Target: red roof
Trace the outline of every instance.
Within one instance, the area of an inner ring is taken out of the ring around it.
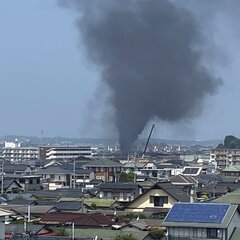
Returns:
[[[98,213],[89,214],[75,213],[46,213],[48,214],[43,214],[41,217],[41,222],[45,224],[67,224],[67,222],[73,222],[77,226],[90,226],[94,227],[101,226],[110,226],[114,224],[114,222],[112,219],[115,217],[112,215],[106,215]]]

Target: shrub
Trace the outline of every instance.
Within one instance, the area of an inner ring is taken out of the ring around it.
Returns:
[[[123,235],[118,235],[113,239],[116,240],[138,240],[131,234],[127,234]]]
[[[165,235],[164,231],[159,229],[156,229],[149,232],[150,237],[154,239],[154,240],[158,240],[162,239]]]
[[[96,209],[97,207],[98,206],[94,203],[92,203],[91,206],[92,209]]]
[[[68,236],[69,234],[69,233],[65,227],[60,227],[56,229],[55,232],[57,236]]]

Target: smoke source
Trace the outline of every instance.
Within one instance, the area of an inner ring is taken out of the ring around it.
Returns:
[[[131,149],[132,145],[149,121],[154,117],[170,122],[176,122],[180,120],[194,117],[201,112],[203,99],[207,95],[213,94],[220,82],[201,65],[201,51],[202,37],[197,23],[194,17],[189,11],[179,8],[175,4],[165,0],[158,1],[154,0],[97,0],[87,1],[73,0],[65,2],[75,8],[79,13],[77,25],[82,41],[86,48],[89,59],[101,68],[101,80],[109,86],[112,92],[110,101],[115,112],[115,125],[118,131],[121,150],[127,152]]]

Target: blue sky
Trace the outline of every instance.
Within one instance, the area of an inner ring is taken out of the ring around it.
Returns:
[[[92,107],[89,103],[98,88],[99,78],[96,68],[87,62],[75,25],[76,14],[72,10],[60,8],[54,0],[23,0],[19,1],[9,0],[0,2],[0,79],[1,85],[0,98],[1,116],[0,135],[16,134],[23,135],[39,136],[42,129],[45,136],[95,137],[114,136],[114,133],[103,131],[105,127],[99,120],[101,111],[97,111],[104,108],[99,100],[99,106]],[[235,35],[235,29],[231,30],[232,22],[224,15],[220,14],[212,23],[202,21],[202,26],[209,24],[205,31],[206,36],[215,42],[218,48],[215,52],[209,45],[205,50],[206,60],[208,67],[224,80],[224,84],[219,90],[217,95],[206,99],[204,111],[200,117],[192,121],[173,125],[162,123],[157,124],[154,135],[156,137],[175,139],[179,138],[192,139],[221,139],[227,134],[234,134],[240,137],[239,111],[238,102],[240,89],[239,80],[239,67],[240,59],[237,49],[239,49],[239,36]],[[149,130],[151,122],[145,129]]]
[[[39,135],[42,128],[47,136],[53,136],[60,135],[69,136],[79,136],[81,131],[82,117],[85,105],[91,97],[95,89],[97,78],[95,74],[82,57],[81,50],[78,46],[78,35],[74,25],[74,13],[58,7],[55,1],[30,0],[12,1],[1,1],[0,12],[0,27],[1,31],[0,50],[0,70],[1,88],[0,101],[2,114],[1,121],[0,135],[11,134]]]

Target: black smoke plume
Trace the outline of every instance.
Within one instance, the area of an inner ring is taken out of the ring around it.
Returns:
[[[115,111],[115,125],[118,131],[121,149],[126,152],[130,150],[132,145],[144,128],[148,121],[155,117],[168,122],[176,122],[180,120],[194,117],[201,112],[203,99],[208,95],[213,94],[220,81],[213,76],[201,63],[202,56],[201,47],[203,40],[199,27],[193,15],[188,11],[180,8],[170,1],[164,0],[74,0],[64,2],[75,8],[79,13],[77,25],[82,40],[86,48],[89,59],[101,68],[101,80],[109,86],[112,92],[110,101]]]

